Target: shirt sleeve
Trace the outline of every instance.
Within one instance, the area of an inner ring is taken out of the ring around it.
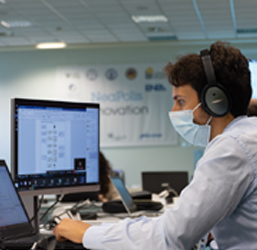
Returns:
[[[166,210],[164,214],[156,218],[141,217],[134,220],[128,218],[112,226],[100,228],[92,227],[84,236],[84,246],[93,249],[118,250],[154,250],[158,249],[167,250],[173,250],[190,249],[202,237],[207,233],[219,222],[231,214],[238,205],[250,183],[252,180],[252,173],[245,153],[240,146],[235,142],[233,138],[222,138],[222,143],[216,140],[212,145],[212,150],[206,151],[203,157],[199,162],[192,181],[182,192],[179,200],[173,208]],[[93,235],[97,235],[93,240]]]
[[[103,226],[92,226],[88,228],[83,237],[83,241],[82,242],[84,247],[90,249],[95,249],[100,250],[104,249],[100,239],[103,237],[103,234],[105,230],[105,227]]]

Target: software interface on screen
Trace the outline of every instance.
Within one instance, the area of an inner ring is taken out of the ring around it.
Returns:
[[[65,107],[56,107],[41,105],[15,104],[15,123],[17,151],[16,156],[17,174],[15,178],[15,183],[19,190],[31,190],[55,187],[76,186],[99,182],[98,164],[99,146],[99,109],[93,107],[81,108],[65,105]]]

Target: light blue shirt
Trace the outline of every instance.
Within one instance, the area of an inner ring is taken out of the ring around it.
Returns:
[[[192,182],[182,191],[179,201],[173,208],[166,210],[164,214],[156,218],[151,218],[141,217],[135,220],[130,219],[126,219],[115,225],[109,226],[93,226],[88,229],[83,238],[83,245],[90,249],[123,250],[154,250],[159,249],[163,250],[170,249],[174,250],[189,249],[202,237],[211,230],[220,249],[257,250],[257,118],[253,117],[249,118],[244,116],[237,118],[230,123],[221,135],[216,136],[206,147],[203,157],[198,161]]]

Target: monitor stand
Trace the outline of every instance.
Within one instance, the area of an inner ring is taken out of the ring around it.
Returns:
[[[21,198],[27,212],[29,219],[34,218],[32,222],[31,220],[32,225],[37,233],[38,231],[39,233],[39,213],[38,208],[39,204],[38,200],[38,196],[21,196]]]

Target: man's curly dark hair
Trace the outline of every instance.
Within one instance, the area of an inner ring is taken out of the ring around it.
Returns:
[[[246,115],[248,105],[252,94],[249,65],[247,58],[237,48],[233,47],[228,43],[217,41],[210,46],[210,54],[216,78],[219,83],[224,86],[230,94],[232,103],[231,114],[235,117],[242,115]],[[173,86],[177,87],[189,84],[198,93],[199,101],[203,87],[207,84],[207,81],[200,55],[198,54],[190,54],[185,56],[181,56],[175,64],[169,62],[165,68],[169,81]]]

